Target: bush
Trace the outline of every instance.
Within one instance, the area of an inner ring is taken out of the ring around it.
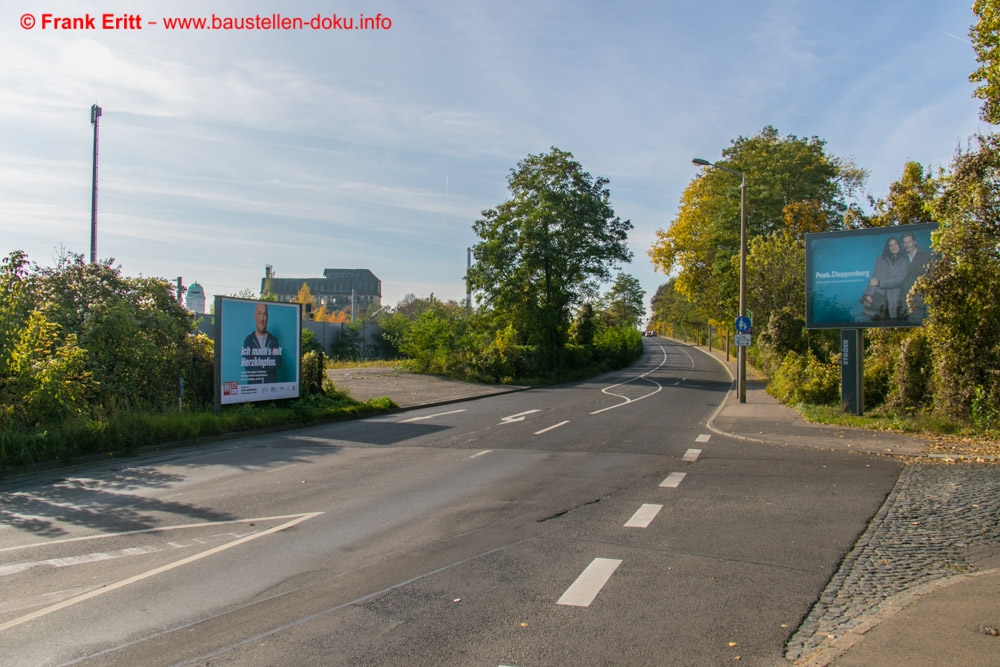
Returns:
[[[810,349],[803,355],[789,351],[766,389],[783,403],[790,404],[804,403],[817,404],[835,403],[839,399],[840,383],[840,364],[821,362]]]
[[[623,327],[610,327],[598,333],[594,339],[594,357],[596,361],[607,363],[609,367],[614,368],[624,367],[642,355],[642,335],[633,327],[625,326]]]
[[[886,404],[890,409],[903,413],[909,413],[929,405],[931,400],[932,354],[932,345],[924,330],[915,330],[912,336],[905,339],[900,348],[893,375],[892,388],[886,400]]]

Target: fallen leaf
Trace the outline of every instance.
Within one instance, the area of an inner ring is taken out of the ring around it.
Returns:
[[[736,642],[729,642],[728,646],[732,648],[738,646],[738,643]]]

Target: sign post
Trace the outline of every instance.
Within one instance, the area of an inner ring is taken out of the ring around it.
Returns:
[[[842,411],[861,416],[864,409],[864,389],[863,385],[864,365],[863,361],[864,347],[864,329],[841,329],[841,360],[842,372],[841,395]]]

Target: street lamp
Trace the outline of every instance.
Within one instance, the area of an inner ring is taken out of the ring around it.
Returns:
[[[746,251],[747,247],[746,230],[746,181],[743,173],[721,166],[700,158],[696,158],[691,161],[695,166],[712,167],[739,176],[741,181],[740,256],[739,303],[739,317],[746,317]],[[746,403],[746,346],[738,346],[738,361],[737,390],[740,403]]]

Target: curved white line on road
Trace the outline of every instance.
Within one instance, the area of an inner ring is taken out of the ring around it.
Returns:
[[[663,387],[657,382],[646,377],[648,375],[660,369],[666,362],[666,352],[662,346],[656,343],[663,355],[663,360],[653,369],[643,374],[630,379],[626,381],[608,387],[602,390],[604,394],[618,398],[624,399],[624,402],[589,413],[594,415],[642,400],[662,391]],[[655,390],[638,398],[634,399],[611,392],[611,390],[641,379],[652,383],[656,386]]]
[[[167,564],[139,574],[129,578],[79,595],[0,625],[0,632],[68,607],[129,585],[226,550],[261,537],[286,529],[304,521],[323,514],[322,512],[314,512],[301,515],[292,520],[266,530],[208,550],[172,563]]]

